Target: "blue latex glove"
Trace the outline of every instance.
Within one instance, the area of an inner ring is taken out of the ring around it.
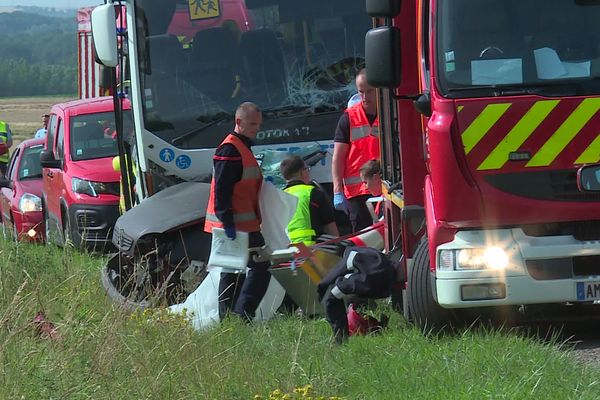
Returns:
[[[347,214],[349,213],[348,204],[347,200],[344,195],[344,194],[340,192],[341,193],[334,193],[334,200],[333,198],[334,208],[337,210],[342,211]]]
[[[232,240],[235,240],[236,238],[236,230],[234,226],[227,226],[229,227],[225,227],[224,229],[226,236]]]

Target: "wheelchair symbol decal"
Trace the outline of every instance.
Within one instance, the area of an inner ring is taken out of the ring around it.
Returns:
[[[190,167],[191,163],[191,159],[189,156],[185,155],[179,155],[175,161],[177,167],[181,169],[186,169]]]

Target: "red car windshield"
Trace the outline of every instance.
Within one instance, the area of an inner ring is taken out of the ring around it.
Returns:
[[[112,111],[101,113],[79,115],[71,119],[71,133],[70,137],[71,153],[71,159],[75,161],[94,159],[108,157],[115,157],[118,153],[118,145],[116,139],[114,114]],[[133,125],[131,115],[131,111],[124,111],[124,131],[126,135],[133,133]]]
[[[24,149],[24,152],[19,165],[18,176],[18,180],[35,179],[40,179],[42,176],[42,168],[40,162],[40,154],[43,149],[43,145],[38,145],[32,146]]]

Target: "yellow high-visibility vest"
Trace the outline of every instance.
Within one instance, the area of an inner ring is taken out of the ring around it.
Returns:
[[[8,125],[5,121],[0,121],[0,142],[3,143],[7,143],[8,139]],[[9,156],[10,156],[8,149],[7,149],[6,153],[0,155],[0,163],[2,163],[7,164],[9,160]]]
[[[310,198],[314,185],[299,184],[288,187],[284,191],[297,197],[298,201],[296,211],[294,215],[288,224],[287,228],[289,238],[292,243],[303,243],[308,246],[315,244],[314,238],[317,232],[313,229],[311,221],[310,204]]]

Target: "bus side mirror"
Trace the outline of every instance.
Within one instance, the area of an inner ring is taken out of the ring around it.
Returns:
[[[117,46],[117,31],[114,6],[113,4],[100,5],[94,8],[91,15],[91,24],[96,62],[108,67],[115,67],[118,65]]]
[[[595,165],[590,165],[581,167],[577,172],[577,181],[578,189],[583,192],[600,192],[600,163]]]
[[[391,18],[399,14],[401,5],[401,0],[366,0],[366,10],[368,15],[372,17],[380,17],[384,18],[387,17]]]
[[[400,30],[396,27],[384,26],[368,30],[365,40],[365,57],[367,81],[371,85],[375,87],[380,87],[395,88],[400,84],[401,72],[401,61]]]

